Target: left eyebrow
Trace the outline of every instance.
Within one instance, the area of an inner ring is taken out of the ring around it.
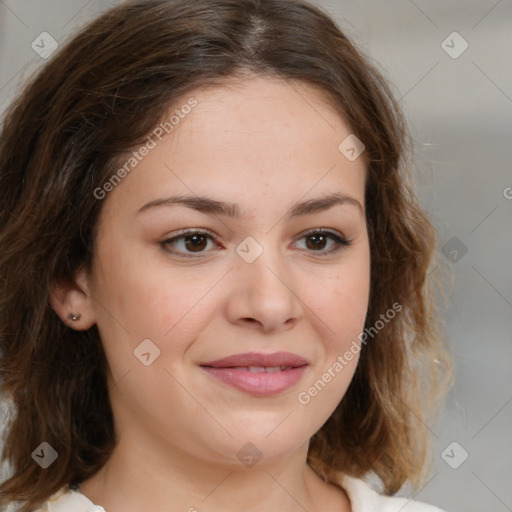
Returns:
[[[215,200],[204,196],[172,196],[167,198],[157,199],[149,202],[137,210],[136,215],[157,207],[181,205],[206,214],[222,215],[235,218],[241,218],[240,208],[237,203],[224,202]],[[349,205],[357,207],[364,217],[364,209],[362,204],[356,199],[345,194],[333,193],[322,197],[296,203],[295,202],[285,216],[289,219],[321,212],[329,209],[337,205]]]

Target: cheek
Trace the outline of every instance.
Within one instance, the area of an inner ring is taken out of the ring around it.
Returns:
[[[316,302],[312,308],[318,312],[317,332],[322,332],[321,341],[318,345],[319,352],[318,363],[313,370],[312,377],[297,395],[297,401],[308,419],[310,431],[317,431],[337,407],[345,394],[351,382],[358,363],[360,352],[360,342],[358,338],[363,329],[368,306],[369,290],[369,267],[364,263],[359,266],[351,266],[351,272],[345,271],[334,275],[327,282],[328,286],[317,288]]]
[[[340,348],[353,340],[363,329],[368,307],[369,299],[370,282],[369,259],[363,254],[361,259],[346,267],[332,276],[327,282],[326,286],[317,293],[318,300],[317,305],[330,334],[329,338],[331,342]]]
[[[218,279],[217,275],[199,279],[196,275],[150,261],[141,257],[136,251],[114,251],[112,245],[104,247],[100,259],[105,263],[96,275],[101,276],[93,293],[98,298],[97,323],[108,357],[121,371],[134,363],[134,351],[144,339],[150,339],[161,352],[160,362],[172,360],[173,355],[179,354],[186,350],[190,339],[194,339],[214,308],[208,306],[211,297],[208,293]],[[116,252],[123,256],[115,258],[108,256]]]

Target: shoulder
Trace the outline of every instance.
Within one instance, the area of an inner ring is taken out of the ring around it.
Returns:
[[[34,512],[106,512],[103,508],[94,504],[87,497],[76,490],[63,488],[50,498],[38,509]],[[7,508],[5,512],[18,512],[18,507],[14,504],[10,504]]]
[[[363,480],[339,474],[334,482],[339,485],[346,491],[352,506],[352,512],[443,512],[442,510],[434,506],[412,500],[408,498],[391,496],[385,496],[378,493],[367,483]]]
[[[383,496],[371,488],[369,484],[362,480],[339,474],[333,481],[345,490],[350,500],[353,512],[444,512],[436,507],[401,497],[395,497]],[[96,505],[85,496],[76,490],[62,489],[48,500],[35,512],[106,512],[101,506]],[[16,506],[12,504],[7,507],[6,512],[17,512]]]

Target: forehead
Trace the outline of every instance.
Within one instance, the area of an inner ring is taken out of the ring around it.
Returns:
[[[246,145],[237,147],[240,152],[246,147],[256,146],[260,140],[273,141],[272,146],[281,146],[283,151],[289,146],[305,141],[309,142],[301,149],[306,150],[323,141],[326,145],[332,143],[336,149],[340,133],[347,135],[352,132],[338,112],[333,100],[325,92],[302,81],[296,81],[270,76],[255,76],[235,79],[214,87],[198,90],[193,94],[199,104],[190,118],[170,139],[176,146],[193,130],[202,130],[209,135],[207,143],[220,139],[228,143],[224,135],[229,132],[229,141],[236,135],[239,140],[245,138]],[[187,99],[183,98],[176,105],[184,104]]]
[[[291,197],[295,200],[311,191],[323,192],[336,190],[356,196],[364,204],[365,164],[362,157],[352,162],[340,152],[339,145],[351,134],[351,130],[326,95],[304,83],[269,77],[253,77],[227,82],[214,87],[199,89],[177,101],[166,115],[174,121],[172,131],[152,148],[114,191],[107,201],[134,208],[163,194],[183,193],[215,196],[227,201],[240,203],[242,199],[257,207],[255,200],[275,201],[279,197]],[[193,108],[183,107],[193,104]]]

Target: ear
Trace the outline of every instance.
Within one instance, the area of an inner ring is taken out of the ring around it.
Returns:
[[[76,330],[81,331],[87,330],[95,324],[95,315],[90,294],[88,290],[88,277],[85,269],[80,269],[75,276],[75,280],[62,280],[53,284],[50,296],[50,303],[52,307],[64,324]],[[81,317],[74,321],[69,316],[75,314]]]

